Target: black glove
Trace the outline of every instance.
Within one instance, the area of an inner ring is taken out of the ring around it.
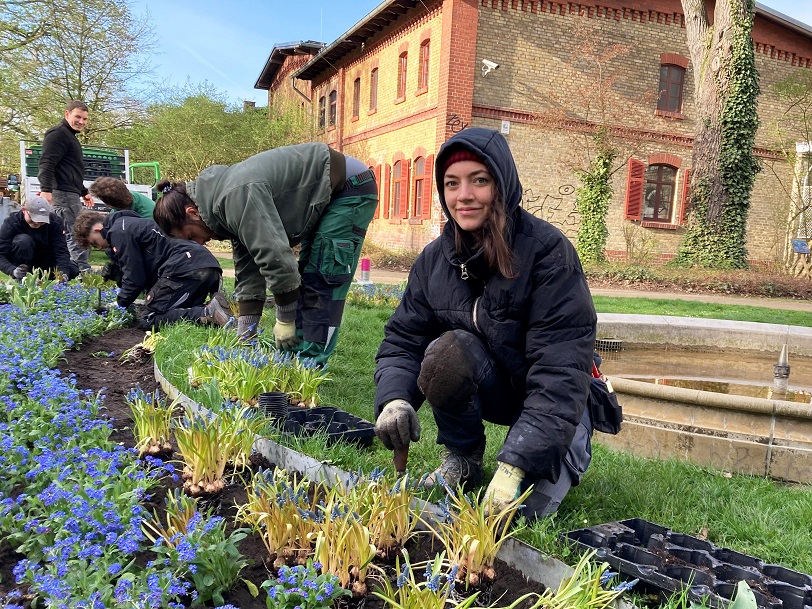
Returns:
[[[27,265],[21,264],[15,268],[12,274],[15,279],[21,280],[26,274],[30,273],[30,269]]]
[[[101,271],[101,275],[104,280],[109,281],[115,281],[118,285],[122,278],[122,274],[121,270],[119,266],[116,262],[112,261],[108,261],[104,266]]]

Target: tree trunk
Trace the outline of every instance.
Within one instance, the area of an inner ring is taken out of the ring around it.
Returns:
[[[678,255],[679,262],[715,267],[743,267],[747,265],[745,243],[747,214],[753,179],[758,167],[753,151],[754,138],[758,123],[756,104],[758,88],[752,48],[753,0],[717,0],[712,24],[708,17],[705,0],[681,0],[686,22],[687,41],[694,73],[696,125],[693,153],[691,191],[692,212],[689,218],[688,229]]]

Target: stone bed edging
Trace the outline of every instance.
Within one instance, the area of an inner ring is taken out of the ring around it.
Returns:
[[[528,580],[556,590],[563,580],[573,574],[573,569],[565,563],[515,538],[509,538],[503,544],[496,556],[509,566],[523,574]],[[281,445],[269,439],[258,436],[253,447],[270,462],[289,471],[294,471],[312,480],[331,485],[337,480],[344,482],[349,481],[350,473],[307,455]],[[209,411],[184,394],[170,383],[164,376],[154,359],[154,376],[169,399],[177,401],[197,413]],[[419,499],[414,499],[422,511],[435,516],[441,512],[439,506]],[[619,598],[615,603],[616,609],[637,609],[635,606]]]

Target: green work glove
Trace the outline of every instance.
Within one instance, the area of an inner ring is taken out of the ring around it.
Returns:
[[[520,486],[525,476],[525,472],[519,468],[499,461],[496,471],[484,495],[485,499],[491,498],[493,502],[493,509],[499,510],[517,498],[520,493]]]
[[[404,399],[395,399],[386,404],[376,422],[375,427],[375,434],[389,451],[407,447],[410,441],[418,441],[420,437],[420,424],[415,409]]]

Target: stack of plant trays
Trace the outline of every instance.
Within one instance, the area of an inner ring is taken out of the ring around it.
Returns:
[[[719,547],[704,539],[672,531],[667,527],[638,518],[633,518],[570,531],[561,536],[580,551],[596,551],[595,560],[605,561],[615,570],[625,576],[638,579],[663,598],[687,589],[688,599],[700,602],[704,600],[709,607],[725,608],[734,593],[737,582],[745,580],[753,591],[759,607],[765,609],[812,609],[812,576],[777,565],[766,564],[761,559],[725,548]]]
[[[371,446],[375,437],[374,424],[361,418],[332,406],[323,406],[312,408],[290,408],[283,425],[283,432],[299,436],[310,435],[322,431],[326,432],[328,445],[340,441],[350,442],[363,447]]]

